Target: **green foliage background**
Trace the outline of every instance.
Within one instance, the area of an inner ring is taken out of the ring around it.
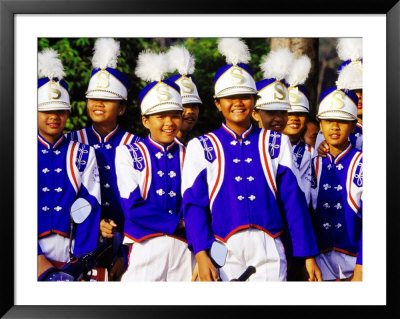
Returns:
[[[139,94],[141,90],[147,83],[136,77],[134,73],[137,58],[140,52],[147,49],[151,49],[157,52],[161,51],[166,52],[169,46],[182,42],[195,58],[195,68],[194,76],[199,95],[203,102],[200,112],[199,120],[192,133],[195,136],[214,130],[220,126],[222,118],[215,107],[213,102],[214,78],[215,72],[222,66],[226,64],[225,58],[217,51],[217,38],[114,38],[120,42],[120,50],[121,54],[118,60],[118,69],[129,77],[131,84],[128,94],[128,104],[127,111],[120,120],[120,126],[140,136],[144,137],[148,134],[141,122],[139,99]],[[64,80],[68,83],[72,110],[65,129],[66,132],[79,129],[91,124],[90,118],[87,116],[85,95],[92,70],[91,59],[96,38],[39,38],[38,43],[38,51],[50,47],[58,51],[66,73]],[[251,60],[249,64],[255,73],[255,81],[262,81],[262,73],[259,68],[260,61],[270,50],[270,38],[246,38],[244,39],[250,50]],[[325,48],[328,52],[332,52],[332,48]]]

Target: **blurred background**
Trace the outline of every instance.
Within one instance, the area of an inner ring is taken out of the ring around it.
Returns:
[[[140,91],[147,83],[136,77],[134,73],[137,57],[141,51],[148,49],[165,52],[171,45],[183,43],[195,59],[195,69],[194,76],[196,85],[203,104],[200,109],[199,119],[192,132],[193,137],[217,129],[221,124],[222,119],[213,102],[215,72],[222,66],[226,64],[225,59],[217,50],[217,38],[114,38],[119,41],[121,54],[118,60],[118,69],[127,75],[131,81],[128,93],[128,104],[127,111],[120,120],[120,126],[144,138],[148,133],[141,123],[139,96]],[[251,52],[251,61],[248,63],[254,71],[256,82],[263,79],[262,73],[259,67],[262,58],[272,50],[282,47],[288,48],[298,56],[305,54],[311,59],[312,65],[309,76],[305,84],[310,94],[310,117],[314,118],[317,111],[319,98],[322,91],[334,85],[337,78],[337,69],[341,62],[337,55],[336,46],[337,38],[243,38]],[[86,101],[85,96],[92,68],[91,62],[95,38],[39,38],[38,43],[38,51],[51,47],[59,52],[66,74],[64,80],[68,83],[72,110],[64,132],[80,129],[92,123],[86,112]],[[170,73],[166,78],[174,74]]]

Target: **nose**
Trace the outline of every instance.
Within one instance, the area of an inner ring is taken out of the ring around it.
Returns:
[[[236,106],[242,106],[243,104],[243,100],[240,98],[234,98],[233,101],[233,105]]]

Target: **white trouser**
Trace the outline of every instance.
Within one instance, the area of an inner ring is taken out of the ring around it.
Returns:
[[[315,259],[322,273],[323,280],[329,280],[344,279],[348,278],[353,274],[356,263],[357,257],[352,256],[333,250],[328,252],[320,254],[315,257]]]
[[[227,281],[238,278],[246,269],[249,266],[254,266],[257,272],[250,276],[249,281],[286,281],[287,275],[287,262],[284,247],[279,237],[274,239],[263,231],[253,228],[249,228],[236,233],[229,238],[226,244],[228,249],[228,253],[225,265],[220,270],[220,276],[223,281]]]
[[[132,243],[128,259],[128,267],[120,281],[190,281],[191,279],[195,263],[194,255],[190,252],[186,243],[178,239],[166,235],[152,238],[139,243]]]
[[[39,244],[42,251],[45,257],[50,260],[61,262],[69,262],[69,238],[62,236],[58,234],[51,234],[39,239]],[[74,240],[72,240],[72,251],[74,247]]]

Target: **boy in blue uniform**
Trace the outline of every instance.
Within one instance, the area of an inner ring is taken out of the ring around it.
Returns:
[[[119,195],[117,191],[115,172],[115,150],[117,146],[122,145],[132,144],[141,140],[141,138],[119,127],[118,118],[123,115],[126,109],[126,103],[129,84],[129,79],[122,73],[116,69],[118,57],[120,53],[120,43],[111,38],[98,38],[95,43],[92,63],[94,68],[92,72],[86,96],[87,100],[87,112],[93,123],[91,126],[67,134],[68,138],[94,147],[99,169],[101,185],[102,211],[100,226],[100,230],[102,238],[112,238],[114,230],[123,233],[124,217],[119,201]],[[112,256],[106,255],[101,264],[108,268],[108,280],[118,280],[123,270],[123,257],[118,258],[112,268]]]
[[[336,82],[337,89],[349,90],[356,94],[358,98],[357,109],[357,122],[354,131],[350,134],[349,139],[352,145],[362,151],[363,137],[362,115],[363,113],[362,92],[363,84],[362,59],[363,56],[362,51],[362,38],[339,38],[337,45],[337,50],[339,58],[344,61],[338,68],[338,79]],[[320,156],[324,156],[330,150],[325,142],[321,130],[317,136],[315,147]]]
[[[251,69],[245,64],[251,59],[246,45],[238,39],[220,39],[218,49],[227,59],[228,64],[217,71],[215,78],[215,105],[222,113],[225,120],[220,129],[196,138],[189,142],[183,173],[182,185],[184,218],[189,244],[197,259],[199,281],[213,281],[217,279],[217,273],[207,253],[215,239],[226,243],[228,250],[225,266],[219,272],[223,281],[236,278],[250,265],[255,266],[257,271],[249,280],[286,280],[286,257],[280,237],[282,230],[281,206],[285,211],[294,245],[295,255],[307,257],[307,267],[311,280],[320,280],[319,270],[312,256],[318,253],[304,195],[299,188],[296,179],[297,170],[293,169],[292,153],[288,138],[280,133],[253,127],[251,123],[251,116],[255,103],[257,92]]]
[[[354,147],[350,142],[348,138],[355,128],[357,120],[357,97],[353,92],[341,90],[334,87],[323,92],[317,117],[320,121],[320,128],[329,147],[329,151],[326,157],[316,157],[313,161],[313,182],[311,192],[313,209],[312,218],[320,254],[315,258],[322,272],[323,280],[359,279],[362,275],[361,245],[362,223],[362,197],[363,175],[362,165],[363,161],[362,152]]]
[[[117,146],[116,155],[116,170],[118,187],[121,198],[121,203],[125,216],[125,234],[124,243],[130,247],[129,256],[129,265],[121,280],[126,281],[187,281],[191,279],[194,260],[192,253],[188,250],[181,208],[181,172],[185,155],[185,146],[175,138],[182,125],[182,114],[183,110],[179,87],[173,82],[161,79],[168,69],[168,63],[165,54],[157,54],[150,52],[141,52],[135,72],[138,77],[145,81],[152,81],[141,91],[140,98],[143,125],[151,132],[145,140],[131,145]]]
[[[76,197],[82,197],[88,200],[92,207],[90,215],[83,223],[78,225],[75,238],[73,242],[73,251],[75,255],[86,253],[94,249],[97,245],[100,215],[100,188],[98,171],[94,149],[86,145],[64,138],[63,131],[71,107],[69,102],[68,85],[62,79],[64,71],[57,52],[51,49],[47,49],[39,53],[38,62],[39,69],[38,94],[38,222],[38,276],[42,277],[54,267],[59,267],[69,261],[70,208]]]

